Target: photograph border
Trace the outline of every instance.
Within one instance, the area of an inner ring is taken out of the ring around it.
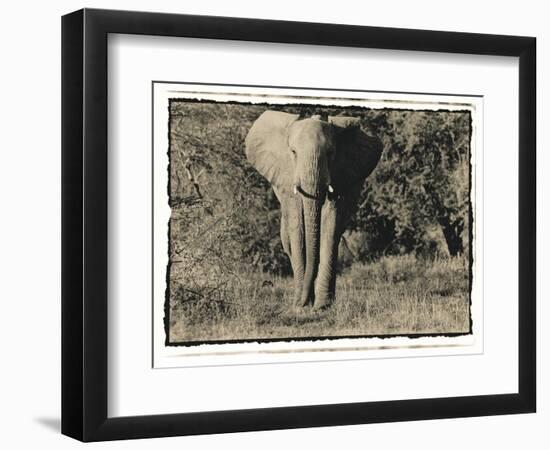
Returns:
[[[166,336],[164,344],[170,346],[192,347],[201,345],[251,343],[314,341],[369,338],[389,339],[397,337],[402,337],[412,339],[411,345],[416,345],[414,340],[426,337],[456,337],[468,335],[473,335],[473,322],[472,313],[474,266],[474,231],[475,226],[474,209],[472,198],[473,186],[473,168],[474,164],[471,156],[473,135],[472,112],[468,109],[451,109],[447,106],[442,106],[438,109],[402,107],[403,108],[389,107],[373,108],[366,106],[352,105],[344,107],[327,103],[321,106],[354,109],[397,110],[411,112],[440,112],[469,113],[469,129],[468,196],[468,290],[468,302],[469,308],[468,315],[469,327],[467,331],[457,331],[425,332],[417,333],[407,332],[388,334],[352,334],[319,336],[315,335],[299,337],[294,336],[280,337],[234,338],[230,339],[206,340],[171,341],[169,337],[171,309],[169,305],[171,295],[170,290],[169,272],[171,264],[170,257],[168,259],[164,305],[164,331]],[[155,121],[154,100],[155,85],[207,86],[224,88],[229,87],[260,89],[269,89],[306,90],[312,93],[325,91],[347,93],[402,94],[406,95],[435,96],[448,96],[450,105],[452,97],[467,98],[483,98],[479,95],[441,94],[368,90],[332,88],[310,88],[266,85],[201,83],[197,82],[152,80],[151,103],[153,108],[151,120],[152,124],[152,142],[151,146],[152,170],[152,210],[154,215],[155,207],[154,196],[155,184],[155,140],[154,125]],[[269,95],[265,94],[266,101],[250,103],[233,100],[222,101],[197,99],[191,98],[195,91],[191,91],[188,97],[176,97],[168,99],[169,110],[173,102],[212,104],[218,103],[222,104],[261,105],[269,106]],[[154,220],[153,216],[151,236],[153,244],[152,272],[153,282],[152,292],[153,314],[153,321],[158,313],[155,309],[155,293],[154,260],[156,241]],[[311,106],[313,103],[277,103],[278,106]],[[169,133],[168,142],[169,150],[173,145],[171,133]],[[168,246],[166,250],[169,256],[170,238],[171,234],[168,230]],[[168,170],[170,173],[171,158],[169,156]],[[347,97],[341,97],[345,100],[352,100]],[[168,191],[170,191],[170,180],[169,182]],[[329,99],[341,100],[333,97]],[[457,103],[457,107],[463,104]],[[153,323],[153,327],[158,325]]]
[[[83,441],[91,441],[358,424],[535,412],[536,408],[536,38],[528,37],[266,20],[138,12],[83,9],[62,17],[62,433]],[[108,197],[107,170],[107,41],[109,33],[334,46],[519,57],[518,152],[519,209],[518,274],[518,392],[505,394],[299,406],[136,416],[110,418],[107,413],[108,395],[107,281],[108,263],[107,201]]]

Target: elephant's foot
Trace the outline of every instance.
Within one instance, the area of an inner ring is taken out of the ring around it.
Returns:
[[[295,290],[293,303],[294,307],[299,308],[304,308],[313,306],[314,302],[314,298],[312,294],[306,297],[305,296],[301,287]]]
[[[334,295],[330,293],[326,293],[324,292],[315,295],[315,300],[313,306],[314,310],[320,310],[329,308],[333,303],[334,301]]]
[[[331,301],[327,301],[325,302],[317,302],[313,305],[313,309],[317,311],[326,310],[332,307],[333,302]]]
[[[296,297],[295,298],[293,304],[294,308],[301,309],[313,306],[313,301],[309,299],[305,300],[300,296]]]
[[[299,310],[309,309],[311,307],[315,310],[320,310],[328,308],[333,304],[334,300],[334,295],[329,293],[315,294],[315,296],[311,296],[305,300],[300,294],[300,292],[297,292],[294,297],[293,304],[293,308],[298,311]]]

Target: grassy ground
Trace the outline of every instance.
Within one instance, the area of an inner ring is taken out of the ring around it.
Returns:
[[[353,265],[337,277],[336,303],[329,310],[314,312],[309,308],[298,314],[292,308],[292,279],[264,274],[238,272],[214,287],[191,290],[184,285],[173,285],[170,306],[170,342],[305,337],[364,335],[400,335],[407,334],[468,332],[470,319],[468,265],[464,257],[427,261],[417,260],[414,256],[384,257],[377,262],[365,265]]]

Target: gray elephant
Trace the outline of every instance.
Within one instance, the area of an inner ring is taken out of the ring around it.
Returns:
[[[320,115],[300,120],[299,115],[266,110],[254,123],[246,138],[246,154],[249,161],[271,184],[281,206],[281,239],[284,250],[290,259],[294,275],[295,288],[294,305],[300,307],[311,305],[315,308],[324,308],[333,303],[335,295],[336,265],[339,242],[350,218],[356,209],[359,196],[366,177],[374,170],[381,156],[383,146],[379,139],[369,135],[360,128],[360,119],[348,117],[328,117],[328,121],[321,120]]]

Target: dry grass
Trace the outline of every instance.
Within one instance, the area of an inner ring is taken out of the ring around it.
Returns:
[[[173,284],[170,306],[170,342],[258,339],[366,335],[393,335],[439,333],[468,333],[470,328],[468,263],[463,257],[420,261],[413,256],[391,256],[367,265],[355,264],[343,272],[337,279],[337,300],[329,310],[315,311],[309,308],[298,313],[292,307],[292,279],[266,274],[239,272],[213,287],[190,291],[184,284]]]

